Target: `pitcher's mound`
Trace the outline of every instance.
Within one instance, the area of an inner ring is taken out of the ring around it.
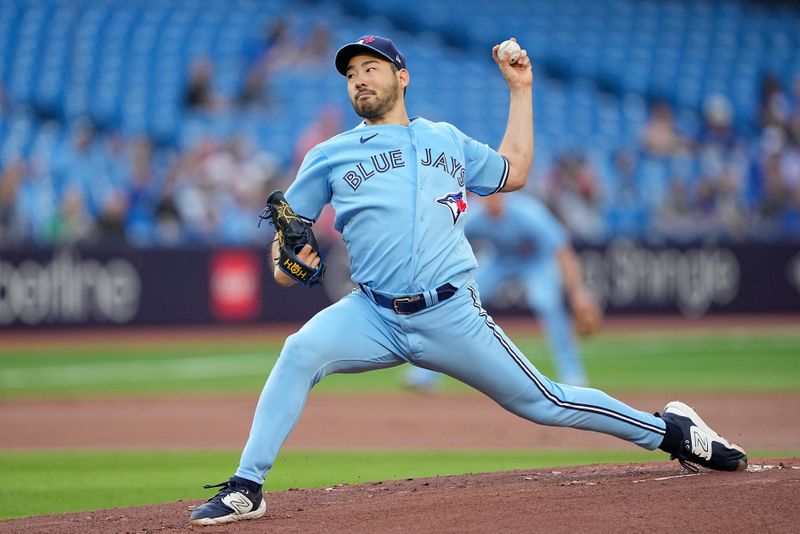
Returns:
[[[392,481],[306,490],[293,490],[267,495],[268,511],[264,518],[231,525],[211,527],[189,527],[188,514],[201,501],[172,503],[108,510],[54,515],[0,522],[0,532],[19,533],[203,532],[209,534],[219,532],[438,532],[598,532],[645,531],[792,532],[800,522],[800,459],[752,459],[747,472],[723,473],[704,470],[697,474],[686,473],[676,462],[615,465],[597,465]]]

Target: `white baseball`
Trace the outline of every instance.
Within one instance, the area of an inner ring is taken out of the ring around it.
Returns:
[[[519,44],[515,41],[510,40],[506,40],[501,43],[498,52],[498,57],[502,59],[507,58],[510,64],[514,64],[519,58],[521,53],[521,49]]]

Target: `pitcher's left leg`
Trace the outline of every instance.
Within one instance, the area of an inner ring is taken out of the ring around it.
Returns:
[[[417,330],[427,341],[422,356],[426,365],[466,383],[488,395],[506,409],[528,420],[545,425],[570,427],[601,432],[616,436],[650,450],[656,449],[663,441],[666,425],[661,418],[649,413],[637,410],[599,390],[558,384],[543,376],[508,338],[481,307],[477,292],[471,287],[466,287],[449,301],[429,311],[437,313],[436,317],[425,317],[427,310],[420,314]]]

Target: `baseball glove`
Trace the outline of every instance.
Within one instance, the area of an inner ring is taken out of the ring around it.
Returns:
[[[279,248],[279,257],[277,265],[286,274],[302,284],[309,286],[321,284],[326,267],[323,261],[317,242],[309,224],[303,221],[291,208],[280,190],[271,192],[267,200],[267,205],[260,216],[259,227],[261,220],[269,220],[276,230],[276,237]],[[297,254],[307,243],[319,254],[320,261],[318,267],[315,269],[299,260]]]
[[[593,299],[584,293],[581,297],[573,299],[571,303],[574,329],[580,336],[587,336],[595,333],[599,328],[602,321],[602,313],[600,309]]]

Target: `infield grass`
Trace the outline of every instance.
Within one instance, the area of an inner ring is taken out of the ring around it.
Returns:
[[[0,348],[0,397],[169,394],[180,393],[243,393],[260,391],[278,355],[282,340],[269,340],[263,343],[216,342],[207,345],[123,347],[105,344],[63,348]],[[755,392],[800,391],[800,331],[748,332],[738,330],[733,333],[657,333],[633,335],[601,335],[582,343],[581,350],[593,386],[614,392],[661,391]],[[356,375],[334,375],[317,384],[315,391],[358,393],[395,392],[400,390],[405,366]],[[553,370],[545,343],[539,338],[513,338],[519,347],[545,375],[552,376]],[[444,388],[451,391],[468,390],[466,386],[447,379]]]
[[[214,484],[228,479],[239,455],[236,451],[159,450],[155,451],[112,451],[0,452],[0,470],[6,483],[0,486],[0,519],[73,511],[91,510],[184,500],[204,499],[213,495],[214,490],[202,490],[202,483]],[[525,469],[588,464],[665,461],[665,454],[632,449],[628,451],[532,450],[510,451],[286,451],[280,455],[265,485],[267,491],[280,491],[292,488],[324,488],[342,484],[357,484],[374,481]],[[751,452],[751,457],[787,457],[800,455],[799,451]]]

